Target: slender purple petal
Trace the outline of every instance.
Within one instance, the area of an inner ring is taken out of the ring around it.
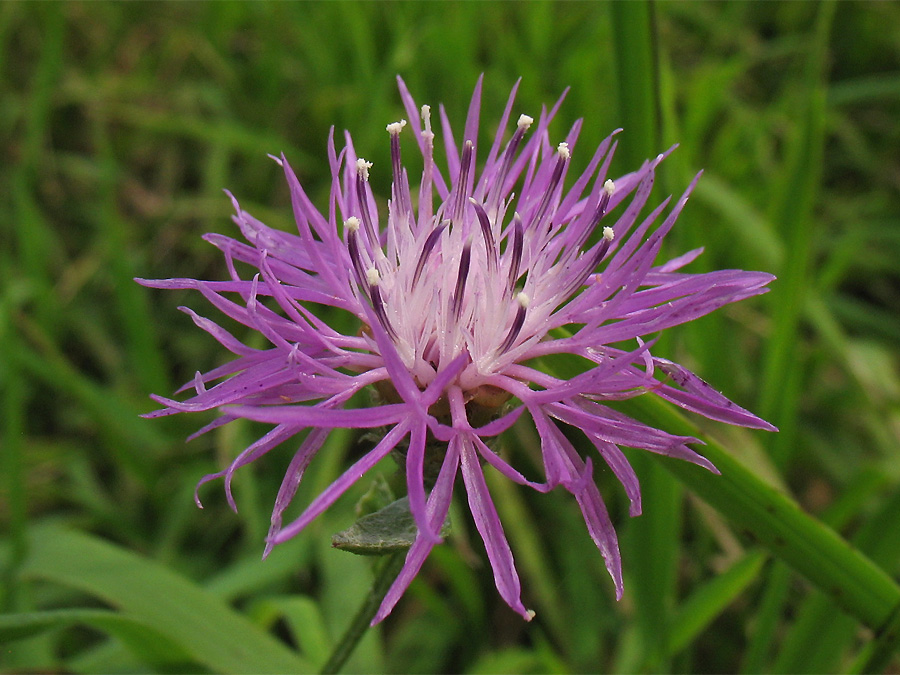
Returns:
[[[448,450],[435,485],[428,499],[427,510],[428,526],[430,530],[439,532],[448,514],[460,458],[458,438],[454,438],[448,445]],[[416,540],[410,548],[404,566],[385,596],[379,609],[372,621],[372,625],[379,623],[390,613],[413,579],[418,573],[422,565],[435,544],[435,540],[420,530]]]
[[[495,584],[501,596],[513,610],[520,614],[526,621],[530,621],[534,614],[526,609],[520,599],[521,588],[519,578],[515,568],[512,554],[497,513],[490,496],[475,452],[470,442],[463,439],[461,446],[461,462],[463,478],[466,486],[468,501],[476,526],[483,540],[494,574]]]
[[[380,442],[362,458],[355,463],[340,477],[320,494],[295,521],[271,534],[268,540],[274,544],[283,542],[296,535],[337,500],[348,489],[379,462],[386,457],[407,433],[409,429],[409,425],[405,423],[400,423],[388,432]]]

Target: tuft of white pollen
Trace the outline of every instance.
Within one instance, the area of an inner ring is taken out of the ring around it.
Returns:
[[[567,142],[561,142],[557,147],[557,152],[561,158],[565,159],[569,159],[571,155],[568,144]]]
[[[517,303],[524,309],[528,309],[530,302],[530,298],[527,294],[523,292],[519,292],[516,297]]]
[[[421,115],[424,125],[424,130],[423,134],[433,138],[434,135],[431,128],[431,110],[430,106],[426,104],[421,106]]]
[[[344,226],[351,232],[355,232],[359,230],[360,225],[360,221],[356,216],[351,216],[344,222]]]
[[[518,128],[527,130],[535,120],[531,117],[525,114],[521,114],[517,122],[517,126]]]
[[[407,121],[404,118],[396,122],[387,125],[386,130],[389,134],[394,135],[399,135],[402,129],[407,125]]]
[[[380,282],[380,275],[377,269],[373,266],[366,271],[367,280],[370,286],[378,286]]]
[[[616,188],[615,183],[611,179],[607,179],[603,186],[604,191],[609,195],[612,196]]]
[[[613,229],[609,226],[604,227],[602,232],[603,236],[607,241],[612,241],[615,235]]]
[[[358,174],[362,177],[364,181],[368,181],[369,177],[369,169],[374,165],[370,162],[362,158],[358,158],[356,163],[357,165],[357,170]]]

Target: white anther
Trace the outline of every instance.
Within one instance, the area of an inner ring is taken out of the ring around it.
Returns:
[[[277,156],[270,154],[266,155],[274,161],[281,167],[283,167],[283,162],[281,158]]]
[[[616,188],[615,183],[609,179],[604,182],[603,188],[608,195],[612,196]]]
[[[360,225],[360,221],[356,216],[352,216],[344,222],[345,228],[350,232],[355,232],[359,230]]]
[[[387,132],[392,135],[398,135],[405,126],[406,126],[407,122],[405,119],[401,119],[400,121],[389,124],[386,127]]]
[[[429,105],[423,105],[421,108],[421,115],[424,125],[424,130],[423,134],[428,136],[433,137],[433,133],[431,127],[431,109]]]
[[[370,286],[378,286],[380,282],[380,275],[377,269],[374,266],[369,268],[366,273],[367,279]]]
[[[525,292],[521,292],[516,295],[516,300],[523,309],[527,309],[530,303],[530,298]]]
[[[374,165],[363,158],[359,158],[356,163],[357,165],[357,170],[358,174],[362,177],[364,181],[368,181],[369,177],[369,169]]]
[[[604,227],[602,232],[603,236],[607,241],[612,241],[615,235],[613,229],[609,226]]]
[[[569,148],[568,143],[564,142],[560,142],[557,148],[557,151],[561,158],[565,159],[569,159],[571,155]]]
[[[524,114],[521,114],[517,122],[517,127],[520,129],[527,130],[531,125],[534,121],[532,117]]]

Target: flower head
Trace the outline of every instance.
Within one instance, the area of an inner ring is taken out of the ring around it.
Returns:
[[[288,180],[298,234],[271,229],[235,204],[235,220],[248,244],[214,233],[205,238],[223,251],[232,277],[227,281],[176,279],[141,282],[158,288],[199,290],[219,311],[264,335],[269,347],[249,348],[217,324],[186,309],[196,323],[236,356],[228,363],[194,379],[195,394],[183,402],[155,396],[165,407],[149,417],[218,408],[223,415],[203,431],[243,417],[275,425],[224,469],[200,482],[224,476],[229,503],[231,475],[284,441],[306,430],[275,501],[267,549],[296,535],[393,450],[404,458],[410,508],[419,533],[375,620],[382,620],[391,610],[437,542],[460,474],[502,598],[527,620],[533,615],[522,603],[514,559],[484,479],[485,468],[542,492],[561,486],[574,495],[621,598],[621,564],[615,532],[592,475],[593,459],[581,457],[561,429],[580,429],[624,486],[634,516],[640,513],[639,482],[619,447],[623,445],[682,458],[715,471],[711,463],[688,446],[697,439],[672,435],[624,416],[606,403],[650,392],[706,417],[736,425],[772,430],[772,426],[725,398],[685,368],[651,354],[649,335],[704,315],[728,303],[763,293],[772,275],[732,270],[693,274],[679,271],[701,253],[698,249],[660,265],[654,264],[663,240],[684,207],[697,179],[666,213],[668,199],[639,221],[663,154],[613,182],[606,176],[616,143],[607,137],[569,188],[564,187],[582,121],[576,122],[562,142],[551,143],[548,127],[562,100],[536,119],[522,114],[504,144],[517,88],[513,89],[480,172],[477,148],[481,83],[477,84],[458,147],[444,111],[440,111],[446,171],[437,167],[430,107],[417,107],[402,80],[397,79],[408,118],[388,125],[393,181],[385,216],[368,183],[373,164],[356,155],[350,136],[339,152],[332,133],[327,146],[333,181],[327,217],[311,203],[285,157],[277,159]],[[287,525],[281,521],[307,466],[333,428],[384,428],[379,442]],[[544,482],[532,482],[494,450],[489,442],[527,412],[540,437]],[[554,353],[582,356],[586,370],[566,380],[543,371],[535,364]],[[343,310],[357,317],[362,328],[348,335],[332,328],[312,310],[318,305]],[[425,164],[416,191],[401,158],[402,135],[411,136]],[[346,407],[354,394],[368,387],[378,393],[371,408]],[[234,260],[259,269],[251,280],[238,276]]]

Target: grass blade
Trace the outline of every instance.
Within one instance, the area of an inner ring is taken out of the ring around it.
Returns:
[[[675,433],[696,436],[704,441],[703,454],[713,462],[722,473],[718,476],[692,464],[670,458],[654,455],[655,459],[689,488],[726,517],[746,536],[756,540],[830,596],[837,605],[871,628],[878,630],[889,620],[900,601],[900,588],[883,570],[854,548],[827,526],[808,515],[791,499],[762,481],[714,440],[699,433],[698,429],[671,406],[656,397],[645,395],[628,401],[623,407],[645,421]]]
[[[674,480],[646,458],[638,456],[631,460],[642,484],[643,517],[630,521],[623,541],[629,585],[637,606],[635,614],[644,646],[642,650],[644,666],[654,670],[662,667],[668,641],[667,630],[675,593],[675,574],[679,543],[681,490]],[[660,148],[660,109],[653,6],[650,2],[618,2],[610,5],[621,123],[625,130],[617,154],[617,160],[631,168],[640,166],[644,160],[657,154]]]
[[[779,280],[771,295],[773,306],[773,325],[764,362],[759,413],[782,431],[773,442],[773,458],[779,467],[785,467],[794,444],[795,422],[802,386],[785,386],[785,379],[797,373],[799,343],[796,338],[809,280],[813,243],[813,228],[812,213],[819,187],[825,138],[826,94],[825,77],[826,51],[836,5],[829,0],[820,6],[811,52],[807,63],[805,100],[801,104],[800,126],[793,135],[794,142],[789,152],[784,175],[776,185],[777,191],[773,201],[771,220],[787,244],[785,263],[778,273]]]
[[[185,667],[193,663],[184,645],[140,621],[121,613],[107,610],[87,609],[72,609],[4,615],[0,617],[0,641],[6,643],[48,631],[79,625],[87,626],[118,639],[142,662],[155,668],[172,670],[172,666]]]
[[[146,626],[181,644],[194,660],[220,673],[307,672],[311,669],[301,658],[220,600],[183,577],[155,563],[92,536],[54,526],[44,526],[32,529],[29,554],[21,569],[22,579],[41,579],[78,589],[112,605]]]

